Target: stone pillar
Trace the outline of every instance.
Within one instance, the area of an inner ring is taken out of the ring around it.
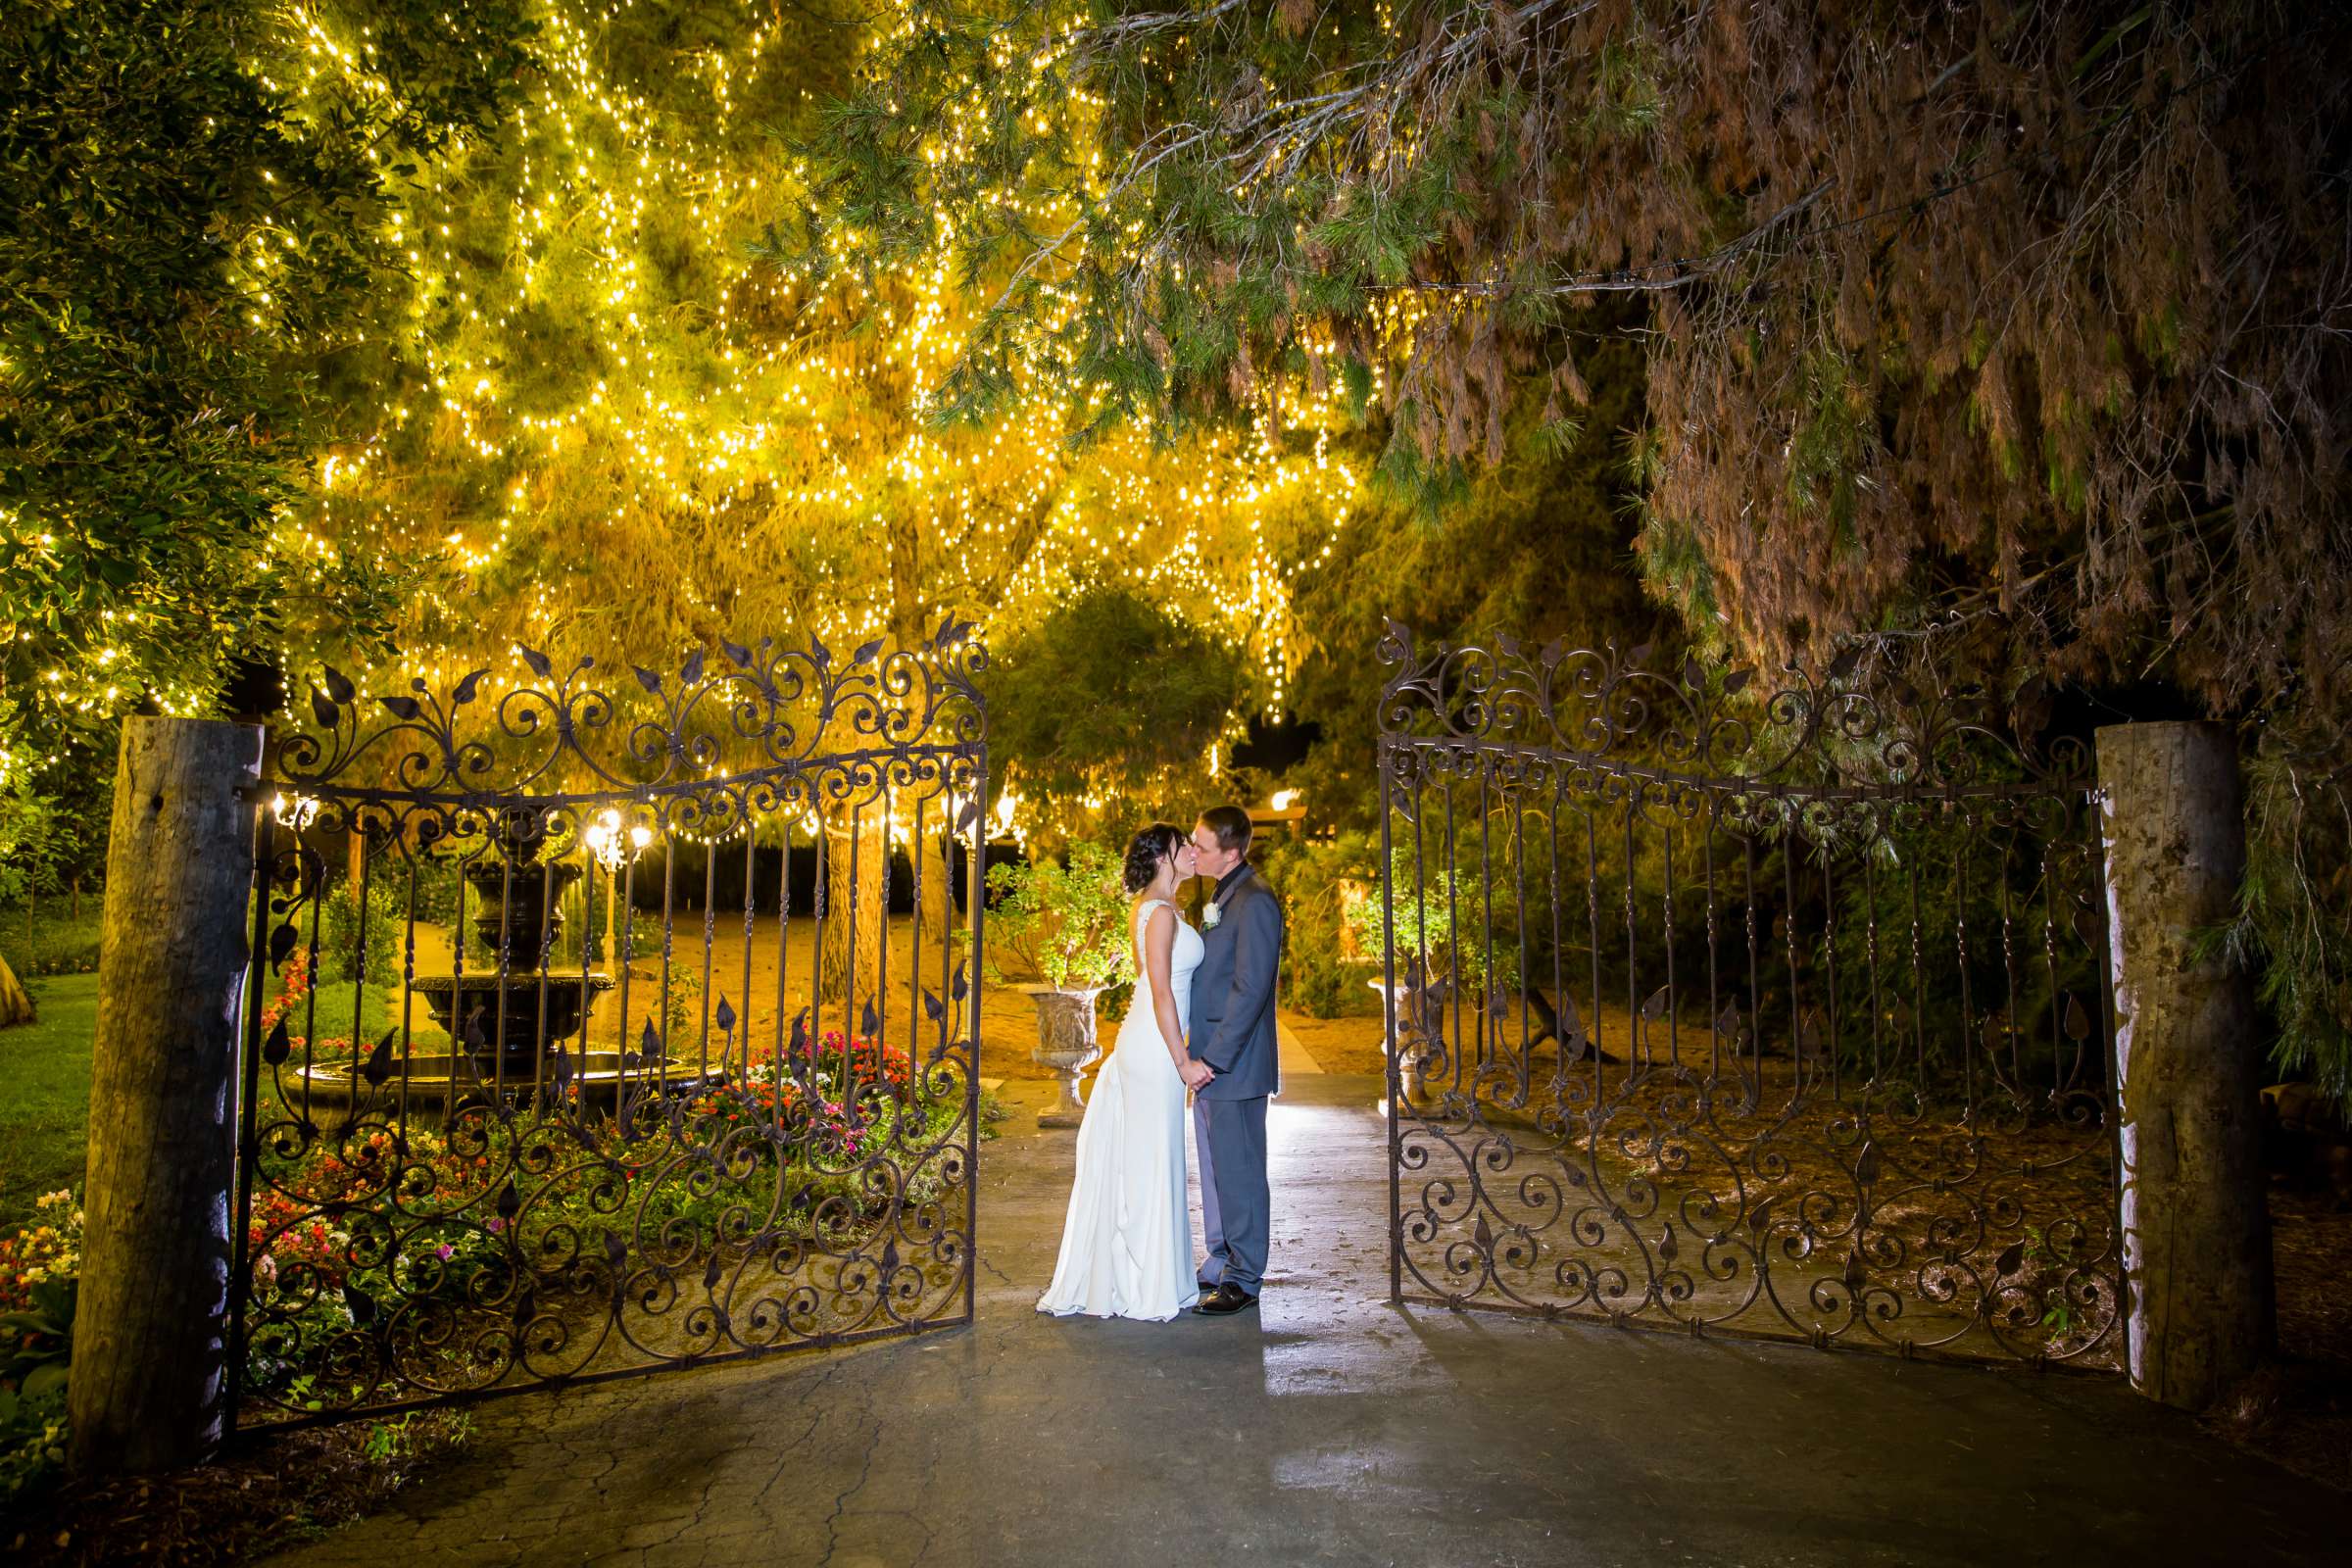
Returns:
[[[140,1473],[195,1463],[221,1439],[226,1381],[237,1056],[248,964],[247,931],[264,734],[259,725],[133,716],[123,726],[113,807],[89,1117],[84,1248],[68,1396],[73,1467],[82,1474]]]
[[[2275,1325],[2270,1229],[2259,1147],[2259,1045],[2249,977],[2219,956],[2197,956],[2196,938],[2232,918],[2245,859],[2241,797],[2233,733],[2220,724],[2166,722],[2111,725],[2097,731],[2121,1113],[2123,1256],[2130,1295],[2127,1344],[2131,1379],[2139,1393],[2184,1409],[2205,1409],[2272,1348]]]

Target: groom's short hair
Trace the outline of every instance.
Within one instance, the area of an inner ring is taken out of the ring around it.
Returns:
[[[1242,808],[1232,805],[1219,805],[1204,809],[1198,820],[1212,831],[1221,849],[1246,857],[1251,841],[1252,829],[1249,814]]]

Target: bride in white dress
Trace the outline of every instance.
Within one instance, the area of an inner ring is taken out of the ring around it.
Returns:
[[[1138,976],[1132,1003],[1084,1113],[1077,1140],[1075,1175],[1055,1273],[1038,1304],[1039,1311],[1166,1321],[1198,1300],[1186,1185],[1187,1078],[1192,1066],[1185,1046],[1193,972],[1202,957],[1202,937],[1179,917],[1172,895],[1194,872],[1195,853],[1187,835],[1172,825],[1155,822],[1138,834],[1128,850],[1124,883],[1135,899],[1130,924]]]

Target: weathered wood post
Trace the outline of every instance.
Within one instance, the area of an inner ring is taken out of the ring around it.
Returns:
[[[197,1462],[220,1442],[224,1404],[236,1059],[248,957],[247,919],[264,732],[259,726],[205,720],[135,716],[124,721],[113,807],[89,1117],[83,1262],[68,1395],[73,1467],[81,1473],[145,1472]]]
[[[2123,1258],[2131,1297],[2127,1344],[2131,1379],[2139,1392],[2172,1405],[2202,1410],[2252,1368],[2274,1344],[2274,1283],[2266,1191],[2259,1159],[2257,1018],[2248,977],[2220,956],[2197,956],[2197,936],[2231,919],[2246,857],[2233,732],[2212,723],[2159,722],[2105,726],[2097,732],[2121,1107]]]

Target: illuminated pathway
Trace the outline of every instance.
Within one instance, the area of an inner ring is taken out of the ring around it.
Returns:
[[[2233,1451],[2115,1383],[1387,1307],[1382,1221],[1387,1189],[1371,1080],[1302,1073],[1274,1112],[1276,1237],[1264,1308],[1234,1320],[1143,1325],[1038,1319],[1030,1307],[1052,1267],[1072,1135],[1039,1133],[1019,1114],[983,1152],[981,1302],[977,1327],[851,1352],[675,1373],[483,1405],[475,1451],[397,1501],[400,1509],[274,1560],[302,1564],[916,1565],[1429,1564],[1461,1565],[2225,1563],[2322,1562],[2338,1537],[2342,1497]]]

